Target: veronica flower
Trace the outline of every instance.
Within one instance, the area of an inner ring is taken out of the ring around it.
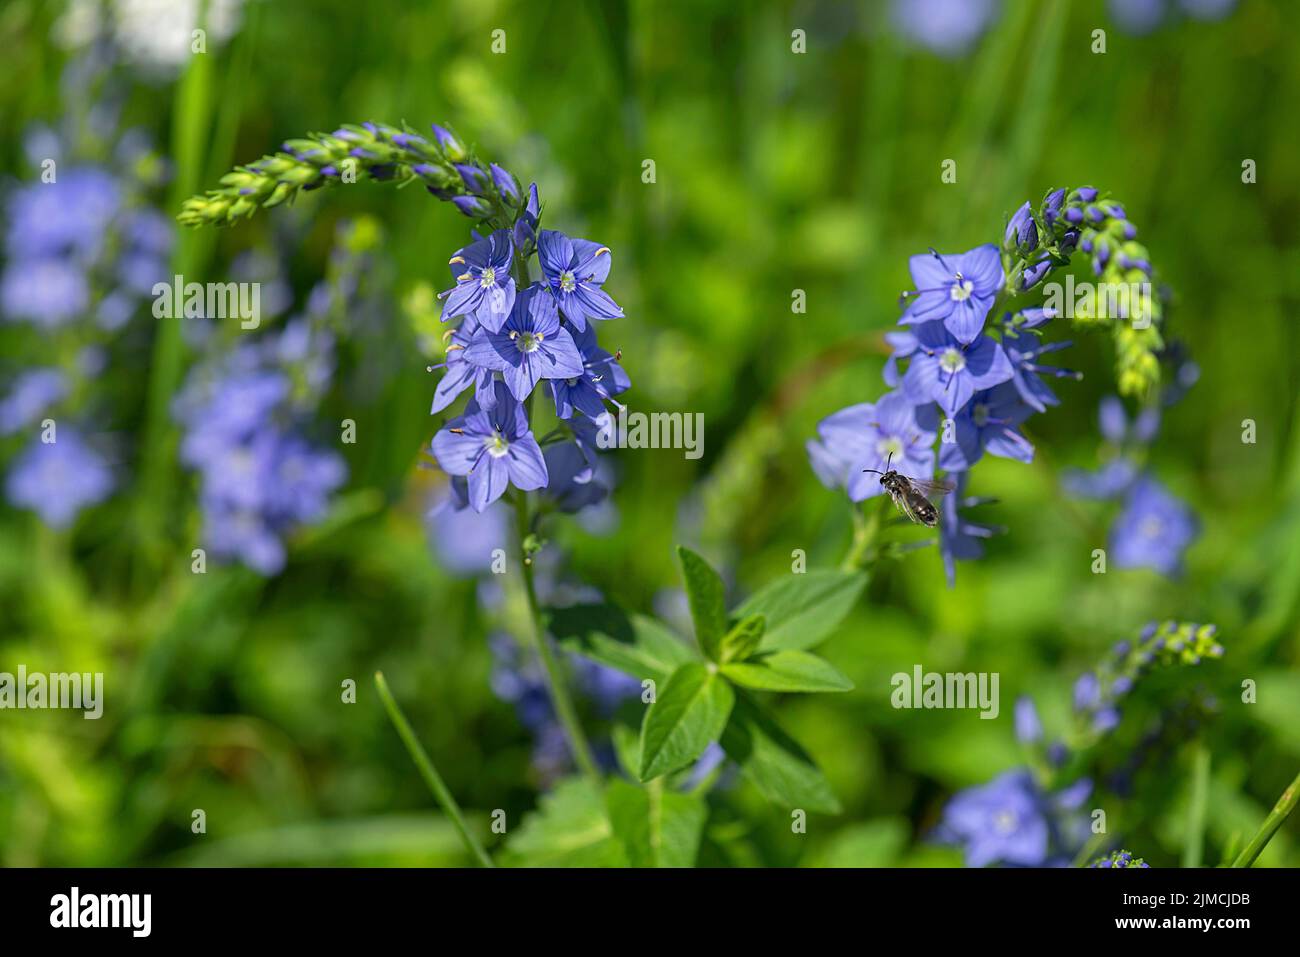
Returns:
[[[1067,864],[1081,843],[1080,822],[1076,813],[1091,791],[1091,781],[1083,779],[1055,794],[1045,794],[1027,769],[1016,769],[1002,774],[986,785],[967,789],[954,796],[946,807],[937,835],[942,842],[964,847],[966,867],[980,867],[995,864],[1041,867]]]
[[[76,262],[64,258],[42,257],[34,259],[10,260],[0,278],[0,318],[11,321],[23,320],[49,328],[60,326],[84,314],[88,308],[90,300],[89,282],[84,268]]]
[[[1003,244],[1004,248],[1021,256],[1026,256],[1038,247],[1038,233],[1031,209],[1031,205],[1027,200],[1009,220],[1005,230]]]
[[[449,406],[467,388],[474,387],[476,397],[481,408],[489,408],[495,403],[495,391],[492,387],[494,376],[493,372],[469,362],[464,352],[480,329],[477,319],[468,316],[460,327],[450,335],[444,363],[439,366],[431,366],[430,370],[441,367],[445,369],[445,374],[438,384],[430,412],[436,414]]]
[[[1137,465],[1128,457],[1117,457],[1109,461],[1096,471],[1074,468],[1063,470],[1061,478],[1062,487],[1069,494],[1077,498],[1097,500],[1109,500],[1119,498],[1133,484],[1138,474]]]
[[[516,296],[515,282],[511,272],[514,248],[509,231],[504,229],[459,250],[451,259],[452,273],[457,285],[439,295],[445,300],[442,316],[444,321],[461,315],[473,315],[489,331],[497,333],[510,315]]]
[[[108,464],[78,433],[66,426],[60,426],[54,442],[35,441],[11,465],[6,480],[6,497],[12,505],[36,512],[48,526],[59,529],[69,526],[83,508],[101,502],[113,488],[114,480]]]
[[[468,476],[469,505],[478,513],[503,495],[509,483],[524,491],[546,487],[548,480],[546,464],[539,446],[531,431],[522,405],[507,394],[503,384],[495,383],[497,392],[495,408],[482,410],[472,398],[463,415],[452,420],[433,438],[432,451],[442,469],[453,476]]]
[[[892,20],[903,36],[941,56],[954,57],[967,51],[991,25],[999,14],[999,0],[894,0],[892,7]]]
[[[549,383],[559,419],[571,419],[576,409],[594,420],[606,412],[605,401],[614,401],[612,397],[632,387],[630,379],[615,357],[599,347],[593,325],[588,325],[571,333],[583,360],[584,370],[581,376],[549,379]]]
[[[973,342],[981,334],[987,314],[1004,279],[1000,255],[996,245],[986,244],[962,254],[944,256],[936,252],[911,256],[909,261],[912,278],[916,286],[915,297],[900,321],[906,326],[941,319],[951,335],[963,345]]]
[[[1110,555],[1118,568],[1148,567],[1168,576],[1177,575],[1181,570],[1183,553],[1197,536],[1198,524],[1192,511],[1155,479],[1148,476],[1138,480],[1130,490],[1123,509],[1111,529]]]
[[[561,327],[554,300],[533,285],[517,297],[509,319],[495,332],[486,328],[476,334],[464,351],[466,360],[477,367],[501,373],[513,396],[520,401],[526,399],[540,379],[565,379],[582,377],[586,371],[582,357],[569,331]]]
[[[992,502],[989,498],[969,497],[964,496],[969,473],[961,471],[955,475],[955,488],[940,512],[940,534],[939,545],[949,588],[955,586],[955,564],[957,560],[971,560],[981,558],[984,553],[983,541],[1004,530],[998,527],[982,525],[968,520],[962,514],[963,510]]]
[[[456,575],[470,575],[488,572],[491,568],[493,551],[507,547],[510,531],[509,515],[504,504],[495,503],[480,514],[469,508],[468,482],[462,477],[452,477],[441,500],[426,514],[426,526],[430,540],[443,566]]]
[[[891,353],[882,371],[882,377],[887,385],[896,389],[900,383],[900,376],[898,372],[898,360],[910,358],[918,350],[918,343],[915,334],[909,330],[895,330],[884,334],[885,341],[891,348]]]
[[[594,471],[584,455],[583,450],[574,442],[563,442],[548,445],[544,452],[548,475],[547,495],[562,512],[575,513],[586,507],[599,504],[606,498],[608,491],[605,485],[594,479]]]
[[[1004,383],[989,391],[977,393],[968,405],[953,417],[953,441],[941,443],[939,466],[949,472],[965,471],[975,464],[986,450],[991,454],[1024,462],[1032,461],[1035,449],[1017,428],[1033,411],[1011,383]]]
[[[1043,376],[1078,379],[1082,376],[1074,371],[1043,365],[1038,361],[1043,355],[1071,346],[1069,341],[1045,343],[1032,334],[1025,334],[1009,329],[1002,338],[1001,345],[1011,363],[1013,370],[1012,383],[1023,401],[1036,411],[1043,412],[1047,406],[1059,405],[1059,400],[1043,380]]]
[[[621,317],[624,311],[600,288],[610,272],[611,260],[609,249],[587,240],[573,239],[556,230],[542,230],[538,242],[538,255],[546,287],[556,299],[565,317],[579,330],[586,329],[588,319],[608,319]]]
[[[903,391],[917,404],[933,401],[950,417],[967,404],[976,391],[985,390],[1012,379],[1014,370],[1006,354],[998,343],[986,335],[980,335],[968,343],[963,343],[953,336],[942,323],[928,322],[915,327],[918,348],[902,381]]]
[[[67,394],[68,384],[65,375],[56,368],[36,368],[24,372],[16,378],[8,394],[0,402],[0,436],[13,434],[34,423],[47,408],[60,400]]]
[[[900,392],[887,393],[875,404],[865,403],[847,407],[822,420],[818,426],[819,442],[808,442],[807,449],[815,471],[828,487],[844,487],[852,501],[861,501],[884,492],[877,476],[863,469],[884,470],[885,465],[915,479],[931,479],[934,471],[933,445],[938,423],[932,407],[916,405]]]

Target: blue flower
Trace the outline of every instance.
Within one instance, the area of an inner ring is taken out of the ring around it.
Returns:
[[[565,317],[579,330],[585,329],[589,318],[602,320],[621,317],[624,311],[600,288],[610,272],[611,260],[609,249],[587,240],[573,239],[556,230],[541,230],[538,246],[538,256],[546,287],[556,299]]]
[[[981,558],[984,553],[983,541],[1004,530],[998,527],[982,525],[968,520],[962,515],[962,510],[977,507],[992,500],[985,498],[965,497],[965,491],[969,475],[968,471],[955,474],[955,488],[940,510],[940,534],[939,545],[949,588],[955,586],[955,564],[957,560],[971,560]]]
[[[967,471],[981,458],[985,450],[994,455],[1024,462],[1032,461],[1035,449],[1017,428],[1033,411],[1011,383],[1005,383],[990,390],[975,394],[970,403],[953,417],[953,442],[941,442],[939,466],[947,472]]]
[[[492,370],[482,368],[468,361],[464,352],[479,330],[479,322],[472,317],[467,317],[460,327],[451,334],[445,361],[441,366],[446,372],[437,387],[430,412],[436,414],[449,406],[467,388],[474,387],[476,397],[481,408],[489,408],[495,403],[495,392],[492,387],[494,376]],[[440,366],[431,366],[430,371]]]
[[[912,256],[909,261],[911,275],[916,287],[913,300],[900,321],[907,326],[941,319],[951,335],[962,345],[971,344],[981,333],[985,320],[1004,278],[999,252],[994,244],[985,244],[962,254],[944,256],[934,252]]]
[[[12,505],[36,512],[48,526],[59,529],[69,526],[81,510],[106,498],[115,484],[108,463],[76,431],[66,426],[60,426],[52,442],[33,441],[12,463],[6,481],[6,497]]]
[[[511,313],[516,297],[515,283],[511,270],[513,264],[514,248],[509,231],[504,229],[459,250],[451,259],[452,273],[457,285],[439,295],[445,300],[442,316],[444,321],[461,315],[472,315],[489,331],[498,332]]]
[[[1004,773],[986,785],[967,789],[954,796],[946,807],[937,835],[941,842],[963,846],[967,867],[982,867],[994,864],[1037,867],[1067,865],[1086,837],[1086,827],[1076,812],[1091,792],[1092,782],[1084,778],[1053,794],[1044,793],[1027,769],[1015,769]]]
[[[999,7],[997,0],[894,0],[892,7],[892,18],[895,25],[907,39],[941,56],[954,57],[967,51],[989,27],[998,16]]]
[[[1198,524],[1192,511],[1154,478],[1145,475],[1133,485],[1129,492],[1123,509],[1111,529],[1110,550],[1112,561],[1120,568],[1150,567],[1166,576],[1175,576],[1181,572],[1183,553],[1197,536]]]
[[[931,479],[934,471],[933,445],[938,423],[931,406],[917,406],[899,391],[884,395],[876,404],[865,403],[845,408],[822,420],[818,426],[819,441],[809,441],[807,448],[814,469],[827,487],[843,487],[855,503],[883,493],[878,476],[863,469],[884,470],[885,465],[915,479]]]
[[[1041,741],[1043,736],[1043,730],[1040,718],[1032,700],[1026,696],[1022,696],[1015,702],[1014,715],[1015,737],[1023,744],[1035,744]]]
[[[1042,365],[1038,360],[1044,355],[1068,347],[1072,344],[1067,341],[1044,343],[1035,336],[1009,329],[1002,338],[1001,345],[1011,363],[1013,370],[1012,383],[1025,403],[1038,412],[1044,412],[1047,406],[1059,405],[1059,400],[1043,380],[1043,376],[1078,379],[1082,376],[1075,371]]]
[[[534,285],[517,297],[509,319],[496,332],[485,328],[477,333],[465,349],[465,360],[480,368],[502,373],[505,382],[513,396],[521,402],[527,398],[540,379],[578,379],[586,373],[583,358],[570,332],[561,326],[556,310],[556,302]]]
[[[504,504],[495,503],[480,514],[469,508],[468,482],[462,477],[453,477],[440,501],[426,514],[426,525],[430,540],[443,566],[457,575],[473,575],[487,572],[491,569],[493,552],[507,547],[510,533],[509,515]]]
[[[59,326],[84,314],[88,309],[90,298],[89,282],[84,267],[69,259],[41,257],[33,259],[14,259],[8,263],[0,280],[0,316],[9,321],[24,320],[49,328]]]
[[[982,867],[992,864],[1042,866],[1048,861],[1050,832],[1041,796],[1029,771],[1013,770],[1001,775],[988,784],[958,792],[945,808],[940,831],[941,837],[946,843],[956,843],[964,846],[966,867]]]
[[[0,402],[0,435],[9,435],[19,431],[36,422],[46,409],[63,398],[68,392],[67,380],[60,370],[53,368],[36,368],[24,372],[17,377],[8,393]]]
[[[563,442],[547,445],[544,454],[548,475],[547,495],[562,512],[575,513],[589,506],[597,505],[605,499],[608,493],[607,487],[595,479],[595,471],[576,442]]]
[[[970,401],[976,391],[989,389],[1013,378],[1014,370],[1006,354],[998,343],[986,335],[980,335],[968,343],[963,343],[949,333],[942,323],[929,322],[915,327],[918,348],[902,381],[903,389],[914,403],[936,402],[949,417],[953,416]]]
[[[615,356],[599,348],[593,326],[589,325],[572,333],[573,339],[582,357],[584,369],[580,376],[565,378],[550,378],[549,383],[559,419],[572,419],[576,410],[594,420],[606,412],[605,401],[614,401],[612,397],[631,388],[631,381]]]
[[[9,225],[6,237],[7,251],[12,258],[70,257],[86,264],[97,258],[121,205],[121,188],[111,173],[95,165],[60,169],[56,182],[28,185],[16,191],[9,201]]]
[[[463,415],[454,419],[433,438],[432,451],[444,471],[454,476],[468,476],[469,505],[478,513],[503,495],[509,483],[524,491],[544,488],[548,482],[547,467],[540,448],[530,429],[522,404],[512,399],[502,383],[495,383],[497,394],[495,408],[482,410],[472,398]]]
[[[1095,472],[1076,468],[1067,469],[1062,472],[1061,485],[1067,493],[1077,498],[1097,500],[1110,500],[1120,498],[1137,478],[1138,470],[1133,461],[1123,456],[1110,460]]]

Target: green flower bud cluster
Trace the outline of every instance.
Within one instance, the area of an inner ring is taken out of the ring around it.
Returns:
[[[441,127],[434,127],[435,136],[429,139],[407,128],[399,129],[382,124],[366,123],[358,125],[348,124],[329,134],[313,134],[286,142],[280,151],[234,169],[221,178],[219,187],[186,200],[177,219],[186,226],[225,225],[254,214],[258,210],[293,200],[300,193],[333,184],[357,182],[362,177],[402,185],[418,180],[437,198],[456,202],[461,211],[480,221],[513,221],[519,196],[507,196],[487,167],[479,163],[455,136]]]

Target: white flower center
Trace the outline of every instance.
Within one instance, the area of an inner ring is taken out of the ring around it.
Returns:
[[[903,446],[901,441],[895,437],[887,437],[879,440],[876,446],[876,450],[879,457],[883,460],[889,460],[891,456],[896,459],[901,457],[903,453]]]
[[[565,270],[560,273],[559,278],[559,283],[561,291],[568,293],[573,292],[576,287],[576,279],[571,271]]]
[[[995,815],[994,824],[999,833],[1006,834],[1012,833],[1015,829],[1018,822],[1017,816],[1011,810],[1002,810]]]
[[[942,354],[940,358],[940,365],[942,369],[950,374],[954,374],[964,369],[966,365],[966,360],[964,354],[958,349],[954,347],[948,347]]]
[[[1140,526],[1140,532],[1145,538],[1154,540],[1159,538],[1163,531],[1163,524],[1160,519],[1154,516],[1149,516],[1143,520]]]
[[[960,273],[956,273],[954,282],[950,288],[950,296],[953,301],[963,301],[968,299],[971,295],[973,291],[973,282],[964,278]]]
[[[514,341],[517,348],[521,353],[530,353],[535,351],[539,348],[544,337],[542,333],[526,332],[524,333],[511,333],[511,337]]]
[[[480,285],[485,289],[493,286],[496,282],[496,275],[495,268],[490,265],[484,268],[480,276]]]
[[[509,444],[502,434],[498,432],[490,436],[484,438],[484,445],[489,456],[493,458],[500,458],[506,455],[508,451]]]

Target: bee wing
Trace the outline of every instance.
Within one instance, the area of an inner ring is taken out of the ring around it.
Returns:
[[[894,498],[895,503],[906,516],[911,521],[916,524],[925,524],[917,515],[907,495],[899,495]]]
[[[944,480],[936,481],[930,481],[914,479],[910,479],[911,483],[915,487],[922,493],[928,496],[940,497],[948,494],[954,490],[956,486],[953,482]]]

